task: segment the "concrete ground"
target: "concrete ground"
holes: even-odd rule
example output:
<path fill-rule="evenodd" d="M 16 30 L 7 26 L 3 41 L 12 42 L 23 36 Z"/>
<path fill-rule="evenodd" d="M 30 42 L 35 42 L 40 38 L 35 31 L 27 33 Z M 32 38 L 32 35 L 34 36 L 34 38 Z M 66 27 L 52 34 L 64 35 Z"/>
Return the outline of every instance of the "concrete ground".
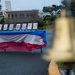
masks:
<path fill-rule="evenodd" d="M 41 53 L 35 53 L 33 56 L 31 53 L 21 52 L 0 52 L 0 75 L 47 75 L 48 62 L 44 61 L 41 57 Z"/>

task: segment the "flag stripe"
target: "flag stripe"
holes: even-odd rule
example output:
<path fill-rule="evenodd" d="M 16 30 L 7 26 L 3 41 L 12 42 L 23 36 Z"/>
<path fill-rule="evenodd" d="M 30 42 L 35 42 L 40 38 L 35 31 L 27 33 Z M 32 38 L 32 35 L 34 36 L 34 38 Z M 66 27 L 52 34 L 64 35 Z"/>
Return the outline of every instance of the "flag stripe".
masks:
<path fill-rule="evenodd" d="M 14 51 L 18 50 L 27 51 L 31 51 L 36 49 L 40 49 L 46 47 L 46 45 L 39 45 L 31 44 L 23 42 L 18 42 L 20 43 L 14 42 L 2 42 L 4 43 L 0 43 L 0 49 L 5 50 L 10 50 Z"/>

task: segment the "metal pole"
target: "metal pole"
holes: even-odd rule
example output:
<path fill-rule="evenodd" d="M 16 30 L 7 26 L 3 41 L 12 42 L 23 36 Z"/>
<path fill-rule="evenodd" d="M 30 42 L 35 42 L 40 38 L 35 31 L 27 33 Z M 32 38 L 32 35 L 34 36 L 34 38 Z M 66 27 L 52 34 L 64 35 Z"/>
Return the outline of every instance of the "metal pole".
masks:
<path fill-rule="evenodd" d="M 71 10 L 70 12 L 71 6 L 71 0 L 64 0 L 65 4 L 66 14 L 69 18 L 71 15 Z M 66 75 L 70 75 L 71 73 L 72 67 L 72 63 L 71 63 L 68 62 L 64 64 L 67 66 L 66 72 Z"/>
<path fill-rule="evenodd" d="M 70 12 L 71 6 L 71 0 L 63 0 L 66 2 L 65 5 L 66 3 L 65 7 L 66 5 L 65 9 L 66 7 L 67 16 L 71 16 L 71 10 Z"/>

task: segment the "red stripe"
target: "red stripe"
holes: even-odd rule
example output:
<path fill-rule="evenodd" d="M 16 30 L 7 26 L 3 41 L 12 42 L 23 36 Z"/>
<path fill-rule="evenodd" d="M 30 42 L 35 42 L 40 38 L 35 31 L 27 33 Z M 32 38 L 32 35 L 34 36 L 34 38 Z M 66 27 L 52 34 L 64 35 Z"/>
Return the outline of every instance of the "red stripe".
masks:
<path fill-rule="evenodd" d="M 39 45 L 31 44 L 23 42 L 17 42 L 19 43 L 15 42 L 2 42 L 4 43 L 0 43 L 0 49 L 3 50 L 10 50 L 11 51 L 12 50 L 14 51 L 18 50 L 27 51 L 31 51 L 36 49 L 40 49 L 46 47 L 45 45 Z"/>

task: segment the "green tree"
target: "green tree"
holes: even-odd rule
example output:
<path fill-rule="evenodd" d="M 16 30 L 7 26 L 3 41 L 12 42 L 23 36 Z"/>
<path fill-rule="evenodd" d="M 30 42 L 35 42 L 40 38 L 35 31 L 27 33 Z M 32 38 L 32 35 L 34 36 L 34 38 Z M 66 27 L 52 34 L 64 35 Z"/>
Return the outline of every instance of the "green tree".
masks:
<path fill-rule="evenodd" d="M 45 21 L 44 23 L 43 19 L 39 19 L 38 24 L 39 26 L 38 27 L 39 29 L 43 29 Z"/>
<path fill-rule="evenodd" d="M 50 12 L 50 9 L 49 11 L 50 7 L 43 7 L 43 12 Z"/>
<path fill-rule="evenodd" d="M 71 5 L 71 11 L 73 16 L 75 17 L 75 0 L 72 0 Z"/>
<path fill-rule="evenodd" d="M 54 24 L 54 20 L 56 19 L 56 15 L 59 14 L 61 9 L 62 9 L 62 5 L 57 5 L 53 4 L 52 6 L 43 7 L 43 12 L 46 12 L 44 13 L 48 12 L 52 15 L 48 15 L 44 16 L 44 21 L 47 22 L 45 23 L 50 25 Z M 50 24 L 49 22 L 50 20 Z"/>
<path fill-rule="evenodd" d="M 51 5 L 53 6 L 43 7 L 43 12 L 48 12 L 52 15 L 56 15 L 52 12 L 59 13 L 57 11 L 61 9 L 62 9 L 62 5 Z"/>
<path fill-rule="evenodd" d="M 1 25 L 2 24 L 5 22 L 4 19 L 4 15 L 3 17 L 0 21 Z"/>

